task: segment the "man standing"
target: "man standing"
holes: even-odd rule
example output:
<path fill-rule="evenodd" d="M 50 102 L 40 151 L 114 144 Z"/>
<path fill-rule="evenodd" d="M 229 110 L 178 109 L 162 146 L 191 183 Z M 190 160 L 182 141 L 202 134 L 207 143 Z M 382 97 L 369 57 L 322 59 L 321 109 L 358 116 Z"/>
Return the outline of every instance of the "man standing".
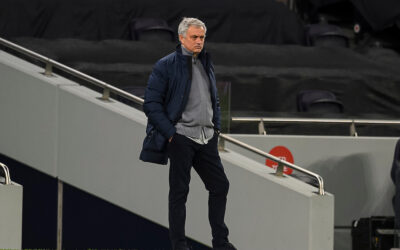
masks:
<path fill-rule="evenodd" d="M 185 237 L 186 201 L 189 190 L 190 174 L 192 165 L 199 175 L 209 193 L 209 220 L 212 231 L 212 241 L 213 249 L 224 250 L 233 250 L 237 249 L 228 241 L 228 229 L 224 222 L 225 212 L 229 182 L 225 174 L 217 148 L 218 136 L 220 128 L 220 110 L 213 66 L 208 55 L 203 49 L 206 32 L 206 27 L 203 22 L 195 18 L 183 18 L 178 28 L 180 44 L 174 52 L 161 59 L 156 63 L 150 76 L 145 95 L 145 100 L 143 108 L 148 118 L 147 135 L 144 141 L 140 159 L 153 163 L 166 164 L 168 157 L 170 161 L 169 180 L 169 215 L 170 239 L 174 250 L 189 250 Z"/>

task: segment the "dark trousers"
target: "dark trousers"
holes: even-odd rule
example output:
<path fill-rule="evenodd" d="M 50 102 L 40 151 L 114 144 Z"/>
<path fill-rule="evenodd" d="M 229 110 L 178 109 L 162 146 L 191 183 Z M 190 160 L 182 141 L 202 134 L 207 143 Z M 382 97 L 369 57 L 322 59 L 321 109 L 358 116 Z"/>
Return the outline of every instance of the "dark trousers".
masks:
<path fill-rule="evenodd" d="M 168 146 L 168 154 L 170 161 L 169 183 L 170 187 L 169 194 L 169 214 L 170 236 L 173 250 L 186 245 L 185 234 L 186 207 L 185 205 L 189 191 L 190 173 L 192 165 L 199 175 L 209 193 L 208 210 L 209 208 L 209 221 L 211 226 L 213 239 L 212 242 L 214 247 L 228 242 L 228 229 L 224 222 L 224 220 L 229 182 L 225 174 L 219 155 L 217 147 L 218 137 L 216 134 L 207 144 L 203 145 L 197 143 L 183 135 L 175 134 Z"/>

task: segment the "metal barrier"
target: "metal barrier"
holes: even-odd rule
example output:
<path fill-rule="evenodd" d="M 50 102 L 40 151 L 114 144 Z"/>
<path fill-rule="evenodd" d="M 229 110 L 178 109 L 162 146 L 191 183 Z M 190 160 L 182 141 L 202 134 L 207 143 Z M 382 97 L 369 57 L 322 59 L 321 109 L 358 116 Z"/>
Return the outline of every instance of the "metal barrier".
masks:
<path fill-rule="evenodd" d="M 252 152 L 267 158 L 277 163 L 278 163 L 278 167 L 277 167 L 275 175 L 278 176 L 282 177 L 283 176 L 284 166 L 291 168 L 298 171 L 315 178 L 318 181 L 319 187 L 318 195 L 325 195 L 323 178 L 319 175 L 300 167 L 296 165 L 280 159 L 276 157 L 250 145 L 244 143 L 229 136 L 222 134 L 220 134 L 220 141 L 224 140 L 228 141 L 232 143 L 248 150 Z M 224 142 L 222 141 L 222 145 Z"/>
<path fill-rule="evenodd" d="M 304 118 L 284 118 L 276 117 L 278 118 L 268 117 L 232 117 L 231 120 L 237 122 L 259 122 L 258 131 L 259 129 L 259 134 L 267 134 L 265 130 L 264 122 L 273 123 L 305 123 L 336 124 L 350 124 L 350 135 L 357 137 L 358 135 L 356 128 L 356 124 L 371 125 L 400 125 L 400 120 L 388 120 L 366 119 L 326 119 Z"/>
<path fill-rule="evenodd" d="M 88 75 L 73 69 L 67 66 L 18 45 L 4 39 L 0 38 L 0 44 L 8 48 L 45 63 L 45 72 L 42 73 L 48 77 L 53 76 L 52 71 L 53 67 L 70 74 L 78 78 L 86 81 L 96 86 L 103 88 L 103 95 L 100 99 L 109 100 L 110 92 L 123 97 L 136 103 L 143 105 L 144 101 L 143 99 L 124 91 Z M 220 145 L 224 145 L 224 140 L 228 141 L 253 152 L 268 158 L 278 163 L 278 167 L 276 171 L 276 176 L 281 177 L 283 176 L 283 170 L 284 166 L 291 168 L 316 178 L 319 184 L 319 188 L 318 195 L 325 195 L 323 180 L 322 177 L 312 172 L 291 163 L 282 160 L 274 156 L 249 145 L 241 142 L 225 134 L 220 134 L 221 141 Z"/>
<path fill-rule="evenodd" d="M 0 166 L 4 173 L 5 179 L 4 185 L 5 183 L 5 185 L 9 185 L 11 184 L 11 180 L 9 171 L 8 167 L 4 164 L 0 162 Z"/>
<path fill-rule="evenodd" d="M 99 87 L 103 88 L 103 94 L 101 99 L 105 100 L 109 100 L 110 92 L 118 95 L 133 101 L 139 104 L 143 104 L 144 100 L 141 98 L 133 95 L 95 78 L 83 73 L 76 70 L 58 62 L 44 56 L 13 43 L 2 38 L 0 38 L 0 44 L 6 47 L 30 57 L 39 61 L 45 64 L 45 70 L 43 74 L 49 77 L 53 76 L 53 68 L 56 68 L 60 70 L 85 81 Z"/>

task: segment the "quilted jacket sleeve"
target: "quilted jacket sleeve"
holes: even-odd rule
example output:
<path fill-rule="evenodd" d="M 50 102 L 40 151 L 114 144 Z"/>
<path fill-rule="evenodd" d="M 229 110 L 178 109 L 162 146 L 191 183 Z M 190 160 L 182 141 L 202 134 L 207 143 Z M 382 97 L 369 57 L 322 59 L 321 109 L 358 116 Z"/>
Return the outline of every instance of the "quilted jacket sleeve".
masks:
<path fill-rule="evenodd" d="M 173 124 L 169 119 L 166 112 L 166 97 L 168 89 L 168 83 L 169 79 L 168 77 L 167 62 L 164 60 L 159 60 L 155 65 L 149 79 L 145 94 L 145 99 L 143 108 L 145 113 L 148 118 L 149 122 L 167 139 L 171 137 L 176 131 L 176 130 Z"/>

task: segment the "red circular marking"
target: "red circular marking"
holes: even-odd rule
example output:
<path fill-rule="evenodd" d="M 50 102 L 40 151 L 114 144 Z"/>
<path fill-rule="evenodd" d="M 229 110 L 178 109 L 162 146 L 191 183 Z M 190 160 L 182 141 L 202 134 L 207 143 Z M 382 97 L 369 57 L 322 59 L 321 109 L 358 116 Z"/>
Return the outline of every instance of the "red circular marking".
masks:
<path fill-rule="evenodd" d="M 292 154 L 289 149 L 283 146 L 276 146 L 270 150 L 269 154 L 273 155 L 277 157 L 290 163 L 294 163 L 294 159 Z M 266 159 L 266 165 L 274 169 L 276 169 L 278 165 L 277 163 L 269 159 Z M 290 175 L 293 171 L 291 168 L 285 167 L 284 168 L 284 173 L 288 175 Z"/>
<path fill-rule="evenodd" d="M 361 26 L 359 24 L 355 24 L 353 28 L 355 33 L 359 33 L 361 29 Z"/>

